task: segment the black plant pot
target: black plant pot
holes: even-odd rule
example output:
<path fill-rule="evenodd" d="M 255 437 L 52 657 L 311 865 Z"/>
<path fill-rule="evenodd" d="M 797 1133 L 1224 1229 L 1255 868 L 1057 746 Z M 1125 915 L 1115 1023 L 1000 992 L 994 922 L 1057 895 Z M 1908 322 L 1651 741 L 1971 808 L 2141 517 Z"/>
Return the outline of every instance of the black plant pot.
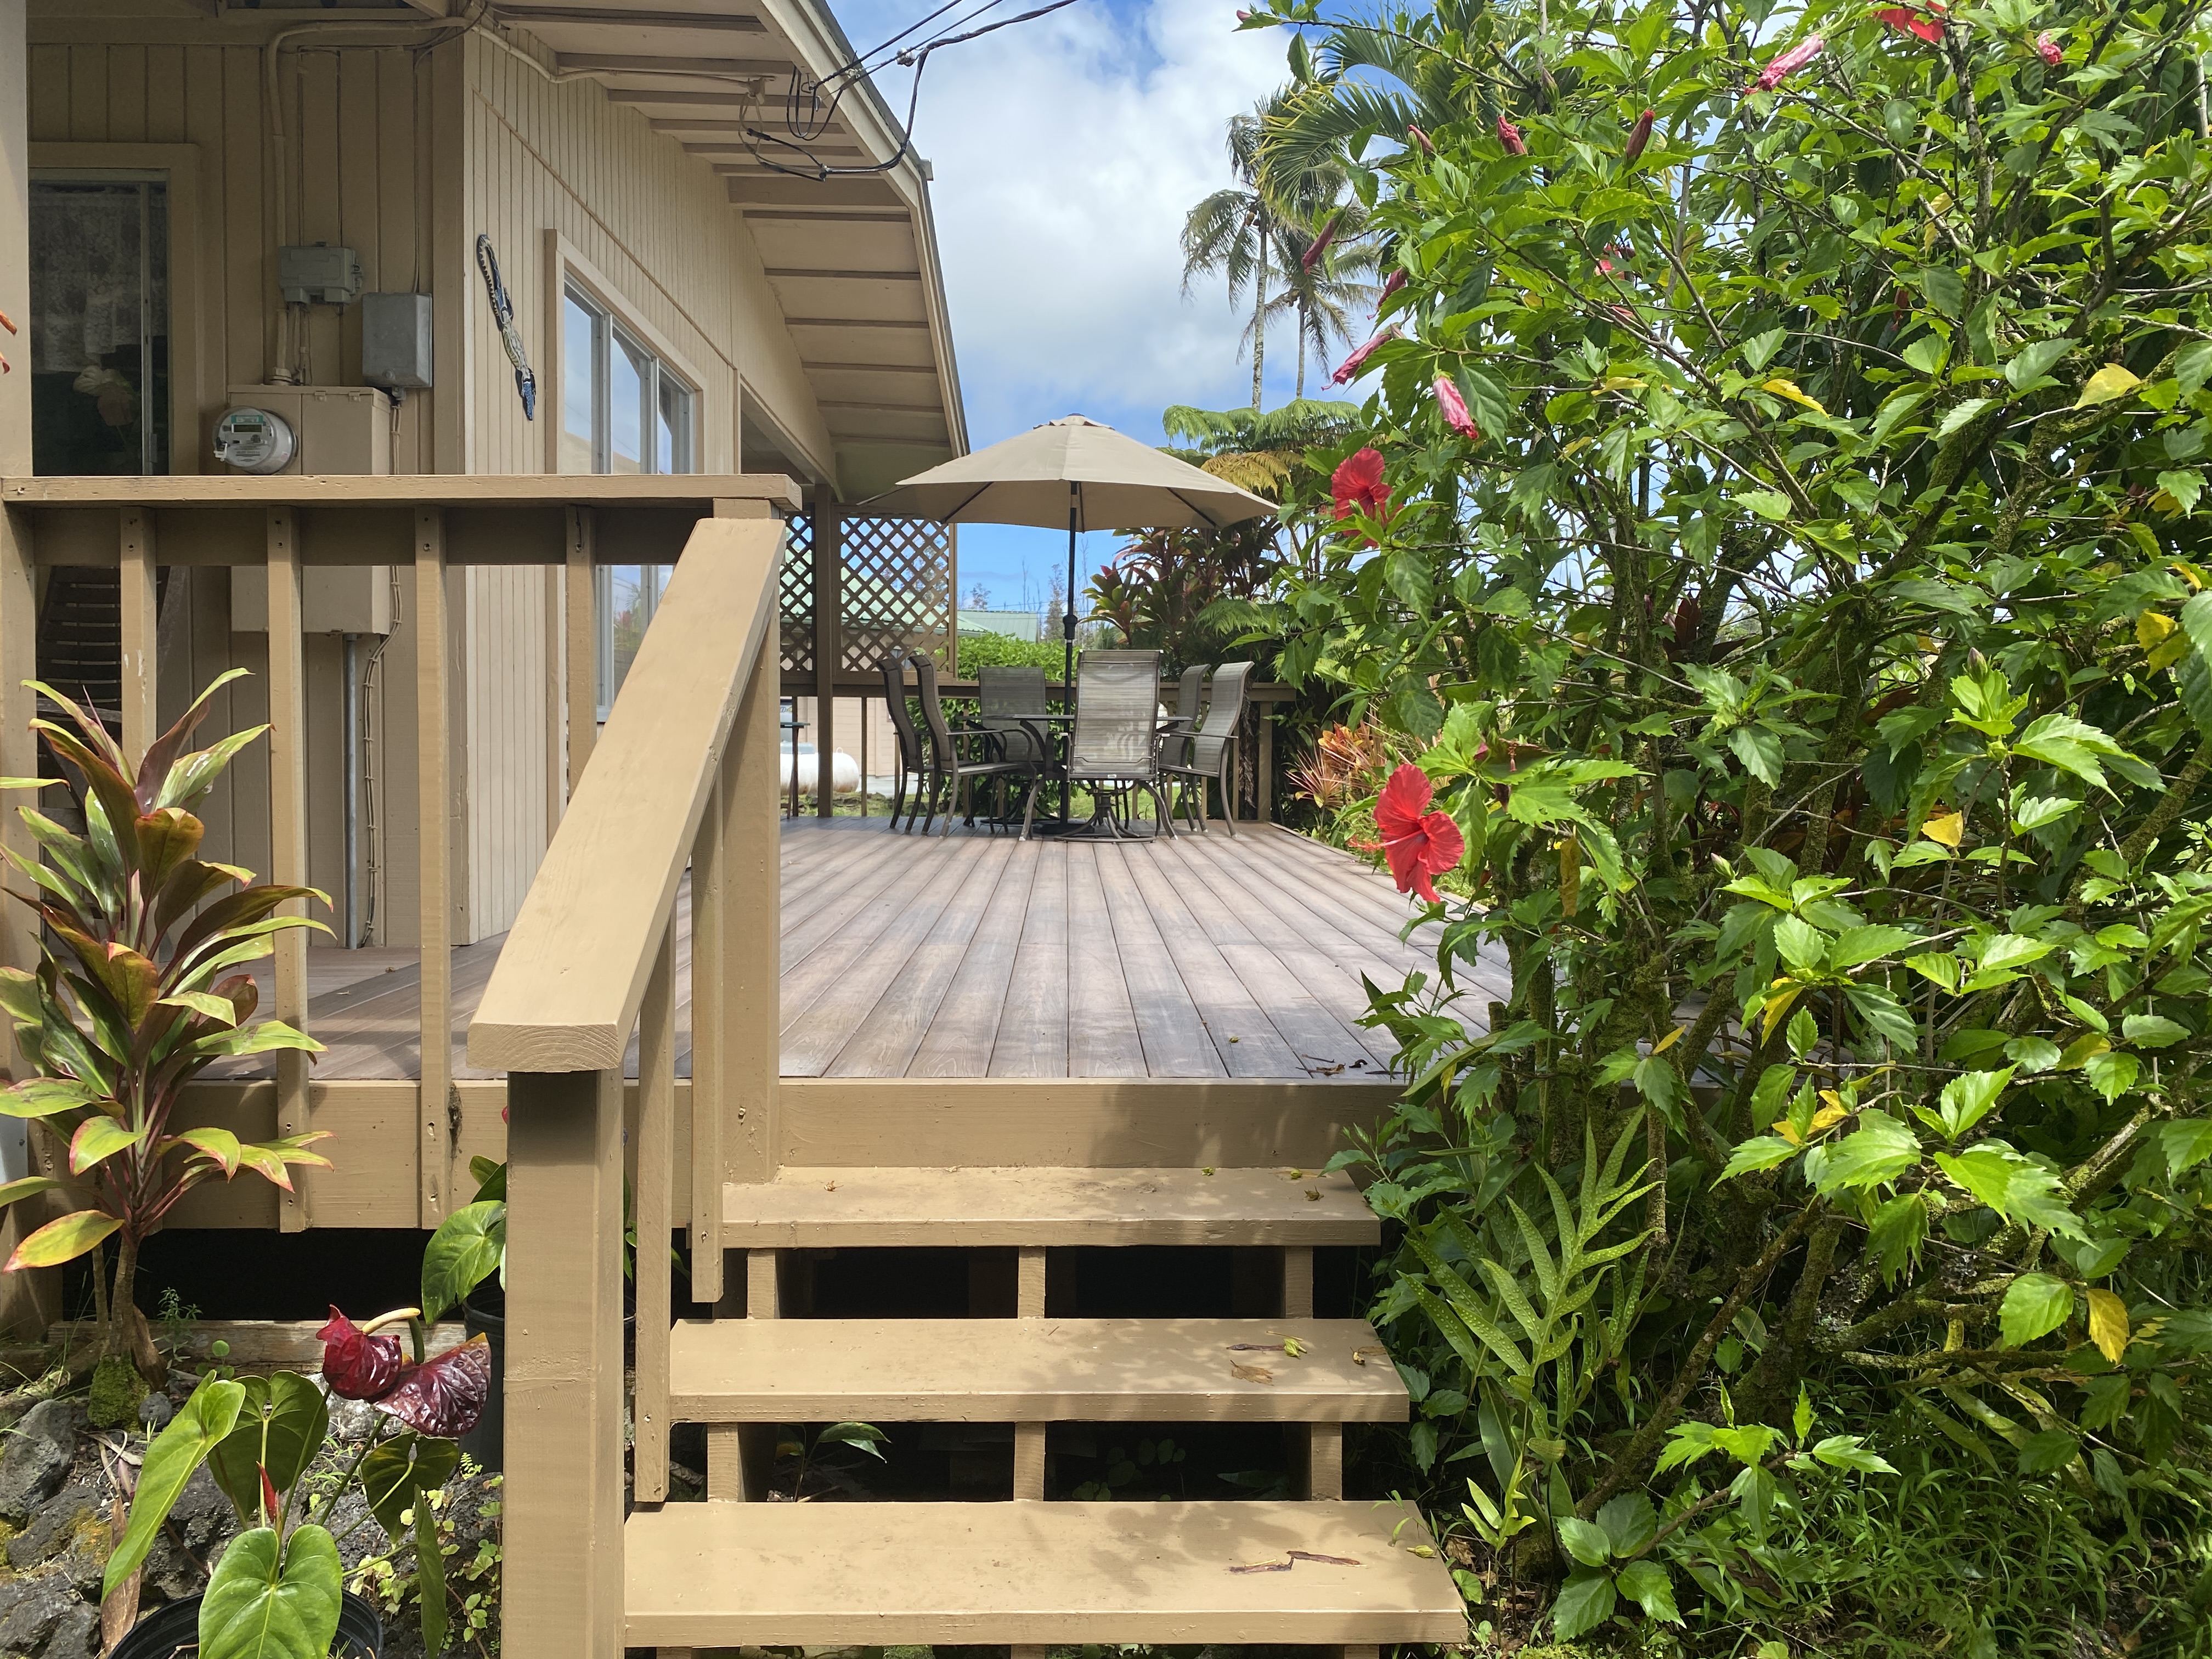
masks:
<path fill-rule="evenodd" d="M 459 1439 L 460 1449 L 489 1473 L 503 1473 L 504 1291 L 489 1279 L 470 1292 L 462 1304 L 465 1337 L 485 1336 L 490 1352 L 489 1387 L 485 1408 L 476 1427 Z M 626 1361 L 635 1343 L 635 1313 L 632 1286 L 624 1285 L 624 1327 Z"/>
<path fill-rule="evenodd" d="M 196 1653 L 198 1646 L 198 1617 L 203 1597 L 196 1595 L 167 1603 L 151 1613 L 125 1634 L 112 1650 L 109 1659 L 174 1659 L 174 1655 Z M 337 1633 L 330 1650 L 334 1659 L 377 1659 L 383 1648 L 383 1626 L 375 1604 L 349 1592 L 343 1594 Z"/>

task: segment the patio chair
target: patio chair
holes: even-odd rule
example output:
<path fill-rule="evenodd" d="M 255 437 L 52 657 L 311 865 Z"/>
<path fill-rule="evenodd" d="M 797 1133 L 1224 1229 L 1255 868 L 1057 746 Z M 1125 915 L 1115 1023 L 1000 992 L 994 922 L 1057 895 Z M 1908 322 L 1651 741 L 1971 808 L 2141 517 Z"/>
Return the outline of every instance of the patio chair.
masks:
<path fill-rule="evenodd" d="M 1214 671 L 1211 684 L 1211 699 L 1203 721 L 1188 741 L 1187 757 L 1178 763 L 1162 766 L 1161 772 L 1169 781 L 1181 785 L 1181 802 L 1187 811 L 1190 807 L 1193 786 L 1197 792 L 1195 823 L 1202 834 L 1205 829 L 1206 784 L 1209 780 L 1218 785 L 1224 822 L 1234 836 L 1236 735 L 1244 714 L 1247 686 L 1255 665 L 1249 662 L 1224 664 Z"/>
<path fill-rule="evenodd" d="M 1174 712 L 1175 727 L 1168 735 L 1162 750 L 1163 764 L 1188 764 L 1188 738 L 1198 729 L 1205 701 L 1210 668 L 1204 664 L 1188 666 L 1180 677 Z"/>
<path fill-rule="evenodd" d="M 977 779 L 1035 778 L 1041 769 L 1038 761 L 1006 759 L 1000 733 L 981 727 L 952 728 L 947 722 L 939 697 L 934 661 L 927 654 L 916 653 L 909 659 L 915 668 L 924 724 L 929 739 L 929 763 L 924 783 L 926 810 L 922 831 L 927 836 L 936 817 L 939 799 L 944 800 L 945 822 L 941 834 L 949 835 L 954 807 L 967 795 L 966 823 L 974 823 L 972 786 Z"/>
<path fill-rule="evenodd" d="M 908 693 L 905 680 L 906 656 L 898 653 L 882 657 L 878 665 L 884 677 L 888 715 L 897 743 L 896 771 L 890 816 L 891 825 L 895 830 L 906 805 L 909 777 L 915 784 L 915 805 L 908 819 L 919 812 L 921 792 L 926 772 L 921 738 L 908 702 Z"/>
<path fill-rule="evenodd" d="M 1156 650 L 1087 650 L 1079 659 L 1074 712 L 1065 768 L 1059 769 L 1068 789 L 1081 781 L 1091 785 L 1095 805 L 1087 833 L 1100 838 L 1121 838 L 1127 835 L 1113 817 L 1110 798 L 1143 789 L 1153 798 L 1156 823 L 1171 838 L 1175 833 L 1160 787 L 1159 652 Z M 1031 833 L 1036 792 L 1023 821 L 1025 838 Z"/>
<path fill-rule="evenodd" d="M 1042 762 L 1049 758 L 1042 741 L 1044 720 L 1050 714 L 1044 669 L 1032 665 L 1000 665 L 982 666 L 977 673 L 980 727 L 997 734 L 1005 760 Z"/>

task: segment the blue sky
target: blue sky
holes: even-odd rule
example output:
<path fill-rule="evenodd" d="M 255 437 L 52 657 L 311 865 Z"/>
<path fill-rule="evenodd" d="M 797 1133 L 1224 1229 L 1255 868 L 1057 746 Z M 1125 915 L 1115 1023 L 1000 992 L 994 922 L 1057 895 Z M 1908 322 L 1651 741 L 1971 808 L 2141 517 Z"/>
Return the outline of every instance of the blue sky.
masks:
<path fill-rule="evenodd" d="M 924 80 L 915 131 L 917 149 L 934 167 L 933 201 L 972 445 L 978 449 L 1052 417 L 1079 412 L 1150 442 L 1160 442 L 1159 411 L 1170 403 L 1238 408 L 1250 402 L 1250 366 L 1237 352 L 1242 324 L 1218 282 L 1182 295 L 1178 236 L 1184 213 L 1203 196 L 1231 181 L 1223 142 L 1225 123 L 1286 79 L 1284 31 L 1237 32 L 1227 0 L 1081 0 L 1060 12 L 933 55 Z M 966 526 L 959 538 L 962 598 L 980 580 L 1000 607 L 1042 602 L 1066 559 L 1066 536 L 1034 529 Z M 857 47 L 866 50 L 934 9 L 937 0 L 835 0 L 839 19 Z M 1270 341 L 1267 398 L 1271 406 L 1291 396 L 1294 343 L 1285 326 Z M 1118 538 L 1086 537 L 1082 580 L 1115 550 Z M 888 102 L 904 108 L 908 73 L 892 66 L 878 81 Z M 1005 0 L 988 17 L 1018 15 L 1036 0 Z"/>

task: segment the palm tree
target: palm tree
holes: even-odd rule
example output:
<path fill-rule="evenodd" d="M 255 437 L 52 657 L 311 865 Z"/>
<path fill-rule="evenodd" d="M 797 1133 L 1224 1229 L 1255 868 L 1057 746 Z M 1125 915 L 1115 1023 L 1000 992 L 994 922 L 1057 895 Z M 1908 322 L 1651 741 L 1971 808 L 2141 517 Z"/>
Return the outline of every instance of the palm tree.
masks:
<path fill-rule="evenodd" d="M 1278 258 L 1276 205 L 1256 184 L 1262 123 L 1279 98 L 1258 104 L 1251 113 L 1232 116 L 1227 128 L 1227 146 L 1236 184 L 1208 195 L 1188 212 L 1182 238 L 1184 263 L 1183 291 L 1186 295 L 1199 277 L 1220 274 L 1226 276 L 1232 305 L 1240 302 L 1248 287 L 1254 295 L 1252 320 L 1245 332 L 1253 353 L 1253 406 L 1261 404 L 1269 275 Z"/>
<path fill-rule="evenodd" d="M 1360 278 L 1376 272 L 1381 256 L 1358 220 L 1357 204 L 1345 204 L 1331 210 L 1345 216 L 1328 249 L 1309 266 L 1305 258 L 1318 232 L 1291 226 L 1282 238 L 1284 289 L 1267 303 L 1268 314 L 1295 319 L 1297 354 L 1295 398 L 1304 400 L 1309 347 L 1318 361 L 1327 362 L 1333 343 L 1349 343 L 1363 313 L 1375 300 L 1376 286 Z"/>

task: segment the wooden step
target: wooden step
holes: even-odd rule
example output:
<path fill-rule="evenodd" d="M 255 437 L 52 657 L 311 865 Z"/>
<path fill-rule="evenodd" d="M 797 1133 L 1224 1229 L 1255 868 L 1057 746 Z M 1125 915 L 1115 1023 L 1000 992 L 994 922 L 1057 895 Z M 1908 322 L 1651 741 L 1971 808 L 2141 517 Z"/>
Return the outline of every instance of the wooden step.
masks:
<path fill-rule="evenodd" d="M 724 1242 L 727 1248 L 987 1246 L 1270 1245 L 1371 1244 L 1380 1241 L 1380 1224 L 1348 1176 L 1285 1169 L 1167 1169 L 787 1167 L 771 1182 L 724 1187 Z"/>
<path fill-rule="evenodd" d="M 678 1322 L 671 1339 L 671 1421 L 795 1423 L 837 1421 L 1005 1422 L 1405 1421 L 1407 1392 L 1370 1326 L 1362 1320 L 1262 1319 L 1030 1319 L 923 1321 L 732 1320 Z M 1303 1349 L 1296 1358 L 1283 1352 L 1286 1337 Z"/>
<path fill-rule="evenodd" d="M 1413 1553 L 1434 1546 L 1415 1510 L 1398 1504 L 1234 1501 L 1180 1503 L 681 1503 L 636 1512 L 624 1526 L 627 1645 L 693 1648 L 914 1644 L 1455 1643 L 1468 1639 L 1463 1602 L 1442 1560 Z M 1356 1566 L 1289 1558 L 1291 1550 L 1357 1562 Z M 1287 1565 L 1289 1571 L 1233 1571 L 1261 1562 Z"/>

